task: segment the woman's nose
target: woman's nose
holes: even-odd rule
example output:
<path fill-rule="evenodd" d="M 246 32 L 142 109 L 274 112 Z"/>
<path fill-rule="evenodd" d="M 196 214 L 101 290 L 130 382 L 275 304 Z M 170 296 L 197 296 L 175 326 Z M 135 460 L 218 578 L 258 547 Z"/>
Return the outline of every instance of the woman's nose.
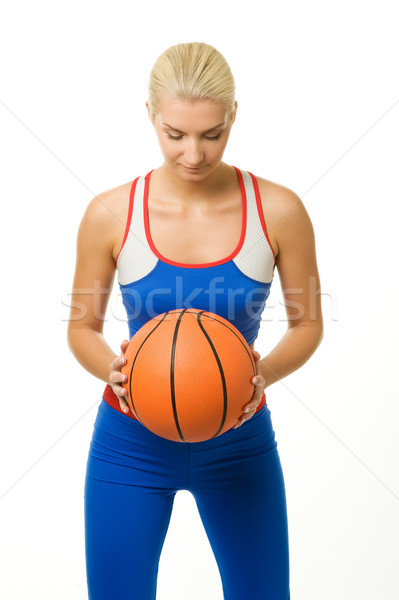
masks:
<path fill-rule="evenodd" d="M 191 167 L 195 167 L 201 164 L 203 160 L 203 153 L 200 142 L 197 140 L 188 140 L 185 150 L 185 157 L 187 164 L 187 166 Z"/>

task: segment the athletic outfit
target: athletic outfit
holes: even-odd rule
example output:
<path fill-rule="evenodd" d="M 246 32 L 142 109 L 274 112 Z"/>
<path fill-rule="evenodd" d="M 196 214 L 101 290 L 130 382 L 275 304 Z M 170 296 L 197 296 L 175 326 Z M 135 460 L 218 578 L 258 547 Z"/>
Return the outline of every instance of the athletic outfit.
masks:
<path fill-rule="evenodd" d="M 223 586 L 224 600 L 290 600 L 287 514 L 284 479 L 265 392 L 255 414 L 240 427 L 203 442 L 189 443 L 170 441 L 153 434 L 130 413 L 123 413 L 111 388 L 107 384 L 98 410 L 88 457 L 85 487 L 86 560 L 89 598 L 95 600 L 155 600 L 159 559 L 169 523 L 176 492 L 184 489 L 192 493 L 217 562 Z M 148 198 L 151 172 L 134 180 L 131 187 L 128 215 L 122 247 L 117 260 L 118 281 L 127 313 L 130 339 L 148 320 L 162 313 L 179 308 L 195 308 L 215 313 L 227 319 L 239 330 L 250 345 L 255 341 L 274 275 L 275 257 L 267 235 L 257 182 L 252 174 L 234 167 L 241 190 L 242 208 L 242 227 L 237 248 L 227 257 L 211 263 L 190 264 L 171 261 L 160 254 L 153 243 L 149 227 Z"/>

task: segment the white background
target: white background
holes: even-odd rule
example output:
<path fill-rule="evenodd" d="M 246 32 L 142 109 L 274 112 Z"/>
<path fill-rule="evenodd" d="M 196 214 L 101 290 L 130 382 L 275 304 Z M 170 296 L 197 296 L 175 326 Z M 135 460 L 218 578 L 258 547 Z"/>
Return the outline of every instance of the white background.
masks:
<path fill-rule="evenodd" d="M 162 158 L 145 107 L 149 71 L 159 54 L 173 43 L 205 40 L 225 55 L 235 76 L 239 108 L 224 161 L 291 188 L 302 198 L 314 225 L 322 289 L 325 332 L 323 342 L 311 359 L 299 370 L 268 389 L 268 400 L 285 478 L 289 519 L 291 590 L 292 600 L 389 600 L 399 597 L 397 571 L 399 543 L 398 355 L 397 280 L 398 132 L 399 112 L 397 8 L 394 1 L 261 1 L 141 2 L 67 1 L 3 1 L 0 30 L 0 162 L 2 291 L 1 295 L 2 387 L 0 431 L 1 472 L 0 485 L 0 597 L 13 599 L 76 600 L 87 598 L 84 547 L 83 492 L 87 453 L 104 383 L 84 371 L 67 348 L 66 335 L 69 296 L 74 269 L 76 232 L 85 207 L 94 195 L 128 181 L 160 165 Z M 160 562 L 157 600 L 221 600 L 223 595 L 219 573 L 192 495 L 184 490 L 177 494 Z M 265 357 L 283 335 L 286 325 L 277 271 L 255 348 Z M 111 300 L 105 334 L 116 353 L 127 333 L 116 291 Z"/>

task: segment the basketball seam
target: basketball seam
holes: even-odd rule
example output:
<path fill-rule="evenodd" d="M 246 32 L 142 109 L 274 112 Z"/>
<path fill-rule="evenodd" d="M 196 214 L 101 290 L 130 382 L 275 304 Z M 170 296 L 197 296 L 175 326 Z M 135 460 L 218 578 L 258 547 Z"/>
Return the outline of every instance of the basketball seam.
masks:
<path fill-rule="evenodd" d="M 164 315 L 162 319 L 157 324 L 147 335 L 141 344 L 135 356 L 129 375 L 129 389 L 130 399 L 135 412 L 140 423 L 145 426 L 142 422 L 138 415 L 137 411 L 134 404 L 132 390 L 133 370 L 140 351 L 142 347 L 155 330 L 158 328 L 169 312 L 168 310 Z"/>
<path fill-rule="evenodd" d="M 178 330 L 183 316 L 187 309 L 183 309 L 180 314 L 177 320 L 174 333 L 172 345 L 171 359 L 170 368 L 170 381 L 172 406 L 176 427 L 178 431 L 180 437 L 183 441 L 187 443 L 187 440 L 185 439 L 181 430 L 177 413 L 174 380 L 174 372 L 175 356 L 177 340 Z"/>
<path fill-rule="evenodd" d="M 213 435 L 211 439 L 217 436 L 223 427 L 225 422 L 227 411 L 227 391 L 225 378 L 223 368 L 219 357 L 216 349 L 209 335 L 201 322 L 201 316 L 204 312 L 199 312 L 201 313 L 197 313 L 197 322 L 200 328 L 206 337 L 209 344 L 216 359 L 222 381 L 223 391 L 223 413 L 220 426 L 217 432 Z"/>
<path fill-rule="evenodd" d="M 216 321 L 226 327 L 229 331 L 235 335 L 240 342 L 247 353 L 251 361 L 252 366 L 254 370 L 254 376 L 256 373 L 256 371 L 253 359 L 253 357 L 249 354 L 247 349 L 245 345 L 240 338 L 233 329 L 232 329 L 222 321 L 211 316 L 210 315 L 207 311 L 200 311 L 200 313 L 193 313 L 196 314 L 203 314 L 208 318 L 212 320 Z"/>
<path fill-rule="evenodd" d="M 254 370 L 254 375 L 256 375 L 256 371 L 254 363 L 253 358 L 249 353 L 245 345 L 239 336 L 237 336 L 236 332 L 232 329 L 224 322 L 217 319 L 210 315 L 207 310 L 202 310 L 198 312 L 198 309 L 194 309 L 194 312 L 190 312 L 190 309 L 183 309 L 184 312 L 187 312 L 187 314 L 195 314 L 193 315 L 204 314 L 208 318 L 212 320 L 216 321 L 226 327 L 229 331 L 235 335 L 240 342 L 247 353 L 251 361 L 252 366 Z M 177 310 L 168 311 L 168 314 L 172 314 L 182 309 L 175 309 Z"/>

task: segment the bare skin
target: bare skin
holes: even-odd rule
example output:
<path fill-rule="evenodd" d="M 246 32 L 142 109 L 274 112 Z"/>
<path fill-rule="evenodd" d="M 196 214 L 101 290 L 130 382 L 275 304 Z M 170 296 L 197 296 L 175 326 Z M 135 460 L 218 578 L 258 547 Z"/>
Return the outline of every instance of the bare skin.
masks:
<path fill-rule="evenodd" d="M 236 115 L 229 117 L 222 106 L 206 101 L 194 102 L 164 98 L 156 116 L 149 112 L 166 162 L 151 174 L 148 206 L 151 236 L 156 247 L 163 256 L 174 261 L 193 264 L 217 261 L 229 255 L 236 248 L 241 230 L 241 194 L 235 170 L 221 160 Z M 275 348 L 263 359 L 251 344 L 258 377 L 252 399 L 244 408 L 236 427 L 253 416 L 262 398 L 264 389 L 296 370 L 308 360 L 322 340 L 323 332 L 319 276 L 317 265 L 313 227 L 303 203 L 295 193 L 282 185 L 257 177 L 268 237 L 275 256 L 287 315 L 287 330 Z M 68 340 L 71 350 L 82 365 L 91 373 L 110 384 L 125 413 L 129 410 L 125 398 L 124 377 L 121 372 L 128 340 L 122 341 L 120 354 L 116 355 L 108 345 L 103 335 L 103 323 L 115 276 L 116 262 L 123 240 L 132 180 L 94 197 L 85 211 L 78 233 L 76 267 L 73 285 L 72 305 L 68 330 Z M 100 289 L 101 293 L 78 293 L 82 290 Z"/>

